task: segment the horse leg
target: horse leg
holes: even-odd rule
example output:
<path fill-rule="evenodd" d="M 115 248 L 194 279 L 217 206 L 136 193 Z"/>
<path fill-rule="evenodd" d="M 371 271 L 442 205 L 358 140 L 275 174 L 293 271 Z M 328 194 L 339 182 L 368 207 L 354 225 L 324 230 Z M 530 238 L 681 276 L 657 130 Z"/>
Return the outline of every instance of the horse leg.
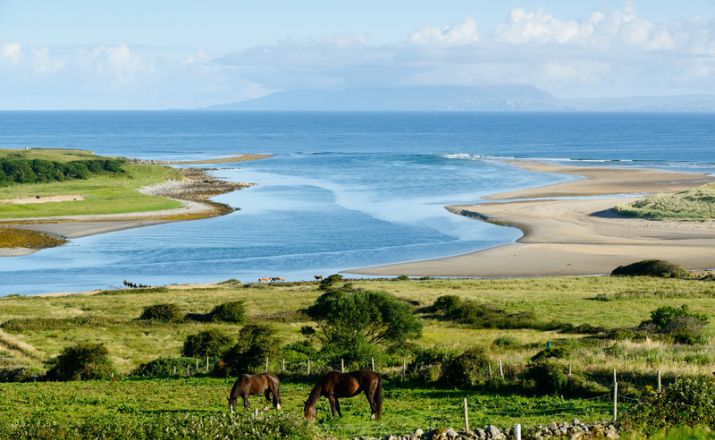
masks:
<path fill-rule="evenodd" d="M 330 402 L 330 411 L 333 415 L 334 418 L 335 416 L 336 407 L 335 409 L 335 403 L 337 400 L 334 395 L 332 395 L 332 394 L 328 396 L 328 402 Z"/>
<path fill-rule="evenodd" d="M 364 391 L 369 404 L 371 409 L 371 420 L 375 420 L 377 416 L 376 413 L 376 408 L 375 395 L 377 388 L 376 384 L 370 384 L 370 386 Z"/>
<path fill-rule="evenodd" d="M 270 388 L 267 388 L 264 393 L 265 397 L 267 403 L 271 403 L 271 396 L 272 392 Z"/>
<path fill-rule="evenodd" d="M 277 384 L 273 384 L 272 382 L 271 387 L 271 392 L 273 396 L 273 407 L 279 410 L 281 409 L 281 401 L 280 396 L 279 385 Z"/>
<path fill-rule="evenodd" d="M 244 409 L 248 409 L 249 407 L 249 402 L 248 395 L 246 394 L 244 394 L 240 397 L 242 397 L 244 406 Z"/>
<path fill-rule="evenodd" d="M 339 400 L 336 396 L 335 401 L 335 405 L 337 412 L 340 418 L 341 417 L 342 417 L 341 409 L 340 407 Z"/>

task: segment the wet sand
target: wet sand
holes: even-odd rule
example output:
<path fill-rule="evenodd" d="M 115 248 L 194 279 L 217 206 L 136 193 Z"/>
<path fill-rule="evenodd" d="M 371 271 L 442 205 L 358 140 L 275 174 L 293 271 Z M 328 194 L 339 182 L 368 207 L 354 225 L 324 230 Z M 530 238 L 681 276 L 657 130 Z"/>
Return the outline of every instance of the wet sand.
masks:
<path fill-rule="evenodd" d="M 682 191 L 713 181 L 713 177 L 700 173 L 672 173 L 668 171 L 618 168 L 562 166 L 528 161 L 519 161 L 512 164 L 534 171 L 553 172 L 581 176 L 582 179 L 548 186 L 492 195 L 488 199 L 497 200 L 543 198 L 547 200 L 527 200 L 446 207 L 451 212 L 500 225 L 518 227 L 525 235 L 515 243 L 459 256 L 346 271 L 350 273 L 377 275 L 447 276 L 486 277 L 572 275 L 598 275 L 608 273 L 617 266 L 648 258 L 667 259 L 693 270 L 715 268 L 715 222 L 654 221 L 621 217 L 610 210 L 613 206 L 638 199 L 619 197 L 590 199 L 548 200 L 551 197 L 582 197 L 618 194 L 653 193 Z"/>

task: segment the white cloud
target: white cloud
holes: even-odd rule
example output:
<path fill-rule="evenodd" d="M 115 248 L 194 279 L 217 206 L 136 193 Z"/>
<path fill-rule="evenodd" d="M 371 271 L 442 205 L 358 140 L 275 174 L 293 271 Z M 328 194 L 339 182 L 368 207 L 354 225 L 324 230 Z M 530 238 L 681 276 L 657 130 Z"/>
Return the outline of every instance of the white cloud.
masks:
<path fill-rule="evenodd" d="M 11 64 L 17 65 L 20 61 L 22 50 L 22 46 L 18 43 L 3 43 L 2 46 L 2 55 L 5 59 L 9 60 Z"/>
<path fill-rule="evenodd" d="M 463 22 L 440 28 L 430 26 L 426 26 L 411 35 L 410 40 L 411 44 L 433 44 L 462 45 L 475 43 L 479 41 L 480 37 L 476 20 L 471 17 L 467 17 Z"/>
<path fill-rule="evenodd" d="M 400 42 L 389 44 L 371 44 L 365 36 L 340 34 L 303 40 L 285 38 L 272 45 L 265 45 L 218 56 L 207 51 L 129 46 L 125 44 L 79 47 L 30 47 L 17 42 L 0 42 L 0 94 L 6 107 L 18 102 L 25 106 L 43 107 L 48 99 L 54 99 L 60 107 L 84 106 L 156 108 L 198 106 L 257 97 L 276 90 L 311 88 L 341 88 L 367 86 L 531 84 L 559 96 L 606 96 L 684 94 L 713 94 L 715 90 L 715 17 L 700 17 L 655 22 L 639 15 L 631 4 L 621 10 L 593 12 L 579 19 L 563 19 L 543 9 L 529 10 L 518 8 L 509 12 L 502 24 L 491 29 L 480 28 L 477 18 L 467 17 L 452 24 L 436 24 L 420 28 Z"/>

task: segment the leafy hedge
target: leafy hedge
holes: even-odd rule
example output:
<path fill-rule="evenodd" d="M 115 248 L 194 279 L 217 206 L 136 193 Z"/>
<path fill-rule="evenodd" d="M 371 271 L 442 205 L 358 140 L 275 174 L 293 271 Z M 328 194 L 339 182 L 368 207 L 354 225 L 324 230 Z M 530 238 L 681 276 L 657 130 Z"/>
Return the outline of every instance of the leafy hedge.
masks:
<path fill-rule="evenodd" d="M 85 179 L 95 174 L 108 173 L 119 173 L 123 172 L 124 159 L 100 159 L 80 160 L 65 162 L 52 161 L 40 159 L 10 158 L 0 158 L 0 186 L 8 186 L 14 184 L 41 183 L 80 179 Z"/>
<path fill-rule="evenodd" d="M 80 420 L 58 419 L 58 416 L 49 414 L 37 414 L 28 419 L 21 419 L 12 423 L 0 424 L 0 438 L 18 440 L 77 440 L 92 439 L 115 440 L 131 439 L 140 440 L 180 440 L 190 439 L 199 440 L 220 439 L 275 440 L 288 438 L 298 440 L 306 440 L 315 438 L 313 430 L 302 417 L 283 412 L 270 412 L 254 418 L 252 414 L 240 413 L 234 415 L 226 414 L 192 415 L 188 414 L 167 414 L 138 416 L 119 414 L 103 415 Z"/>

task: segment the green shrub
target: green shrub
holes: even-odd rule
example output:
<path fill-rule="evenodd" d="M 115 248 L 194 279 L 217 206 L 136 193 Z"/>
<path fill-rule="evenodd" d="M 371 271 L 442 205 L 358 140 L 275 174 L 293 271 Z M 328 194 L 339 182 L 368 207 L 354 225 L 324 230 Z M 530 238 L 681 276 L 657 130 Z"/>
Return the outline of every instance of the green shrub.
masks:
<path fill-rule="evenodd" d="M 675 342 L 687 344 L 694 344 L 704 342 L 703 332 L 704 328 L 708 321 L 707 316 L 701 314 L 691 313 L 685 304 L 679 308 L 667 306 L 661 307 L 651 312 L 650 320 L 644 321 L 640 324 L 639 329 L 643 331 L 655 332 L 672 336 Z"/>
<path fill-rule="evenodd" d="M 201 358 L 219 356 L 229 349 L 235 342 L 234 338 L 219 330 L 211 329 L 212 330 L 203 331 L 197 334 L 187 336 L 183 345 L 182 354 L 187 357 L 197 357 Z"/>
<path fill-rule="evenodd" d="M 234 301 L 218 305 L 210 313 L 211 321 L 216 321 L 232 323 L 244 323 L 246 320 L 246 313 L 244 301 Z"/>
<path fill-rule="evenodd" d="M 81 343 L 74 346 L 65 348 L 61 354 L 48 362 L 49 368 L 45 376 L 47 380 L 56 381 L 82 380 L 95 379 L 105 379 L 110 377 L 114 371 L 113 365 L 109 357 L 109 352 L 105 346 L 101 344 Z"/>
<path fill-rule="evenodd" d="M 19 440 L 81 440 L 88 439 L 121 440 L 128 439 L 139 440 L 232 439 L 253 440 L 275 440 L 289 438 L 295 440 L 310 440 L 316 437 L 313 427 L 298 415 L 280 411 L 273 411 L 254 417 L 252 413 L 238 412 L 234 414 L 191 414 L 187 413 L 130 415 L 119 413 L 112 413 L 78 419 L 60 418 L 54 414 L 38 413 L 11 423 L 0 424 L 0 438 Z"/>
<path fill-rule="evenodd" d="M 537 353 L 531 359 L 532 362 L 537 362 L 546 359 L 564 359 L 570 357 L 570 351 L 565 348 L 559 347 L 557 348 L 548 348 Z"/>
<path fill-rule="evenodd" d="M 130 374 L 134 376 L 164 378 L 173 376 L 176 374 L 184 374 L 188 368 L 192 370 L 196 368 L 196 359 L 188 357 L 179 357 L 177 358 L 158 358 L 147 363 L 142 364 L 134 370 Z"/>
<path fill-rule="evenodd" d="M 241 329 L 238 336 L 238 342 L 226 352 L 223 354 L 222 359 L 218 362 L 214 371 L 216 375 L 223 376 L 235 376 L 242 373 L 263 372 L 266 358 L 275 360 L 280 352 L 280 344 L 275 332 L 270 326 L 263 324 L 248 324 Z"/>
<path fill-rule="evenodd" d="M 142 314 L 139 319 L 160 322 L 177 322 L 182 320 L 183 318 L 182 312 L 178 306 L 174 304 L 156 304 L 144 308 Z"/>
<path fill-rule="evenodd" d="M 34 371 L 28 368 L 24 367 L 15 367 L 11 368 L 0 368 L 0 383 L 13 382 L 25 382 L 31 380 L 36 377 Z"/>
<path fill-rule="evenodd" d="M 394 279 L 397 281 L 409 281 L 410 279 L 411 278 L 406 275 L 400 275 Z"/>
<path fill-rule="evenodd" d="M 514 337 L 510 336 L 502 336 L 495 339 L 492 343 L 492 347 L 503 348 L 511 348 L 518 347 L 522 344 Z"/>
<path fill-rule="evenodd" d="M 408 367 L 408 372 L 413 378 L 422 382 L 435 382 L 441 379 L 445 365 L 459 354 L 456 350 L 444 347 L 439 347 L 425 348 L 417 347 L 413 353 L 413 358 Z"/>
<path fill-rule="evenodd" d="M 465 351 L 460 355 L 452 359 L 445 364 L 442 379 L 445 383 L 455 386 L 469 386 L 482 385 L 489 381 L 489 361 L 484 350 L 480 347 L 475 347 Z"/>
<path fill-rule="evenodd" d="M 569 379 L 563 366 L 556 362 L 549 360 L 542 360 L 537 362 L 533 362 L 529 364 L 523 373 L 523 379 L 528 382 L 531 387 L 538 393 L 543 394 L 554 394 L 566 390 Z"/>
<path fill-rule="evenodd" d="M 619 266 L 610 273 L 614 276 L 647 276 L 669 278 L 684 278 L 688 277 L 688 272 L 681 267 L 673 263 L 663 260 L 652 259 L 650 260 L 644 260 L 624 266 Z"/>
<path fill-rule="evenodd" d="M 681 425 L 692 426 L 701 425 L 715 428 L 715 381 L 710 377 L 687 377 L 679 379 L 659 393 L 651 389 L 646 390 L 640 400 L 627 414 L 627 422 L 648 434 L 667 427 Z"/>
<path fill-rule="evenodd" d="M 323 279 L 319 284 L 319 289 L 323 290 L 327 290 L 328 289 L 334 285 L 342 281 L 343 281 L 343 276 L 339 274 L 333 274 Z"/>
<path fill-rule="evenodd" d="M 437 298 L 434 302 L 432 308 L 433 312 L 442 313 L 447 317 L 451 317 L 455 315 L 462 304 L 462 299 L 455 295 L 445 295 Z"/>

